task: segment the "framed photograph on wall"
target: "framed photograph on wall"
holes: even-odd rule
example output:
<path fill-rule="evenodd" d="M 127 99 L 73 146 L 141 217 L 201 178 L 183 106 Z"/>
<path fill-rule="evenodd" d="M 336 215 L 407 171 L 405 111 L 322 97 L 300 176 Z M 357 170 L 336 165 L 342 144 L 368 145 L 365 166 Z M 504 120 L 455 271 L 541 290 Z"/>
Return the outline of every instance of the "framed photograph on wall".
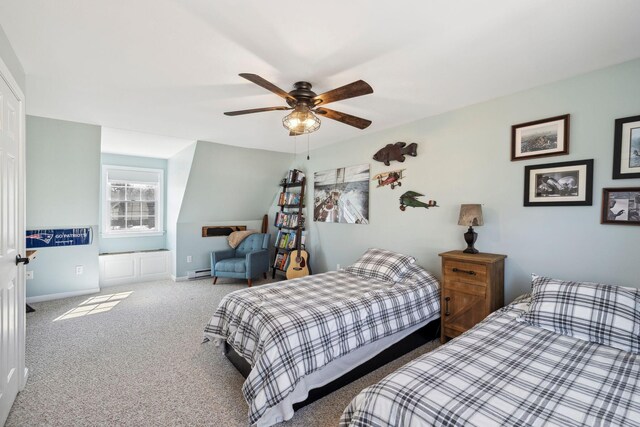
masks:
<path fill-rule="evenodd" d="M 369 163 L 322 171 L 314 173 L 314 222 L 365 224 L 369 224 L 369 190 L 370 168 Z"/>
<path fill-rule="evenodd" d="M 640 187 L 634 187 L 632 188 L 603 188 L 602 201 L 601 224 L 636 225 L 640 225 Z"/>
<path fill-rule="evenodd" d="M 569 122 L 570 114 L 519 124 L 512 126 L 512 134 L 511 161 L 550 156 L 569 154 Z"/>
<path fill-rule="evenodd" d="M 524 206 L 592 206 L 593 176 L 593 159 L 585 160 L 527 166 L 525 167 Z"/>
<path fill-rule="evenodd" d="M 614 154 L 613 179 L 640 178 L 640 115 L 615 120 L 614 142 Z"/>

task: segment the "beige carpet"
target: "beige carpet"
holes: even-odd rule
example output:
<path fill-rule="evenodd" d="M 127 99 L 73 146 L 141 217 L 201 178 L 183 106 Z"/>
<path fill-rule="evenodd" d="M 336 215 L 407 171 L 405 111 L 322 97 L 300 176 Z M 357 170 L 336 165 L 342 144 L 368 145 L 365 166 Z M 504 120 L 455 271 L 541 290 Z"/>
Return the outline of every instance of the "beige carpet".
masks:
<path fill-rule="evenodd" d="M 33 304 L 37 311 L 27 315 L 27 345 L 26 360 L 30 373 L 26 389 L 19 394 L 7 421 L 6 426 L 105 426 L 110 425 L 145 426 L 247 426 L 247 406 L 241 394 L 242 377 L 213 344 L 201 344 L 203 328 L 222 297 L 229 292 L 246 287 L 240 281 L 222 280 L 215 287 L 207 280 L 174 283 L 170 281 L 154 282 L 106 288 L 99 294 Z M 336 426 L 343 409 L 358 392 L 419 355 L 437 347 L 437 340 L 426 345 L 297 412 L 284 426 Z"/>

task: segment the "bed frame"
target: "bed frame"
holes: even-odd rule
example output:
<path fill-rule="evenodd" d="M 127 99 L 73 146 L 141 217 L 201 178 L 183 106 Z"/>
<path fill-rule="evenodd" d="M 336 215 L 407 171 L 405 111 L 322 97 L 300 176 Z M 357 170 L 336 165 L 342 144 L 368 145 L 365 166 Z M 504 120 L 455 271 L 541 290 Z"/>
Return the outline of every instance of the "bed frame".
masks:
<path fill-rule="evenodd" d="M 440 333 L 440 319 L 439 317 L 389 347 L 370 359 L 329 383 L 321 387 L 310 390 L 306 400 L 293 405 L 294 412 L 295 411 L 333 392 L 417 348 L 439 337 Z M 244 378 L 247 378 L 251 370 L 250 364 L 231 347 L 225 341 L 224 350 L 225 356 L 236 368 Z"/>

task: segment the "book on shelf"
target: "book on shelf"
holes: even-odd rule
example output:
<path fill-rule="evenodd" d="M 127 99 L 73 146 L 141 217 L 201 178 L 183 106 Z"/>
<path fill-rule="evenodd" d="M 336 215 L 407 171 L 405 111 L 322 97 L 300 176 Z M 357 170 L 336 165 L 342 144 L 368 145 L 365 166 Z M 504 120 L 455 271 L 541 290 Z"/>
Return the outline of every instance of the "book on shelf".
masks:
<path fill-rule="evenodd" d="M 287 230 L 279 230 L 276 237 L 275 247 L 281 249 L 296 249 L 297 234 L 296 230 L 285 231 Z M 305 241 L 305 236 L 304 232 L 301 232 L 301 244 L 304 245 Z"/>
<path fill-rule="evenodd" d="M 274 227 L 278 227 L 294 228 L 298 227 L 299 221 L 301 226 L 305 225 L 304 224 L 304 215 L 300 216 L 298 213 L 286 212 L 278 212 L 275 217 Z"/>
<path fill-rule="evenodd" d="M 285 268 L 283 268 L 286 262 L 288 255 L 287 253 L 278 253 L 276 257 L 273 265 L 274 267 L 275 268 L 283 270 Z"/>
<path fill-rule="evenodd" d="M 279 265 L 278 266 L 279 269 L 281 270 L 285 270 L 285 269 L 289 255 L 288 253 L 282 253 L 282 257 Z"/>
<path fill-rule="evenodd" d="M 283 237 L 282 242 L 281 240 L 280 247 L 282 248 L 286 248 L 290 239 L 290 234 L 285 234 Z"/>
<path fill-rule="evenodd" d="M 300 202 L 300 193 L 298 192 L 281 192 L 279 197 L 278 204 L 279 206 L 292 205 L 298 205 Z"/>
<path fill-rule="evenodd" d="M 303 178 L 305 178 L 305 174 L 301 171 L 296 169 L 291 169 L 293 170 L 289 170 L 284 180 L 283 181 L 284 184 L 294 184 L 302 182 Z"/>

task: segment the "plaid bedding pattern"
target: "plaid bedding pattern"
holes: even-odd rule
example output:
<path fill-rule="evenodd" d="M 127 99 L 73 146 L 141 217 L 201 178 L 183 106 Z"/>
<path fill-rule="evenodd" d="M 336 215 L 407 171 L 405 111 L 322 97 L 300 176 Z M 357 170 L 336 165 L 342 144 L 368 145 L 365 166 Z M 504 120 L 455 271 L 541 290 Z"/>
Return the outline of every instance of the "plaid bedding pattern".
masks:
<path fill-rule="evenodd" d="M 372 278 L 378 280 L 395 282 L 400 280 L 411 264 L 415 263 L 415 258 L 382 249 L 374 248 L 370 248 L 352 265 L 346 268 L 346 271 L 361 277 Z"/>
<path fill-rule="evenodd" d="M 523 299 L 496 312 L 472 329 L 451 342 L 411 362 L 374 385 L 367 388 L 354 398 L 343 414 L 340 426 L 475 426 L 479 427 L 496 426 L 640 426 L 640 359 L 638 355 L 530 326 L 515 320 L 528 306 L 530 299 Z"/>
<path fill-rule="evenodd" d="M 529 310 L 520 317 L 521 320 L 535 326 L 562 334 L 640 354 L 640 289 L 629 288 L 593 283 L 569 282 L 535 275 L 532 284 L 532 302 Z"/>
<path fill-rule="evenodd" d="M 439 284 L 433 276 L 420 267 L 413 264 L 398 284 L 362 278 L 344 271 L 331 272 L 233 292 L 224 297 L 205 329 L 205 339 L 224 340 L 251 364 L 252 369 L 242 388 L 244 396 L 249 406 L 249 423 L 255 424 L 267 409 L 277 404 L 293 391 L 300 379 L 344 355 L 367 344 L 438 316 L 439 312 Z"/>

